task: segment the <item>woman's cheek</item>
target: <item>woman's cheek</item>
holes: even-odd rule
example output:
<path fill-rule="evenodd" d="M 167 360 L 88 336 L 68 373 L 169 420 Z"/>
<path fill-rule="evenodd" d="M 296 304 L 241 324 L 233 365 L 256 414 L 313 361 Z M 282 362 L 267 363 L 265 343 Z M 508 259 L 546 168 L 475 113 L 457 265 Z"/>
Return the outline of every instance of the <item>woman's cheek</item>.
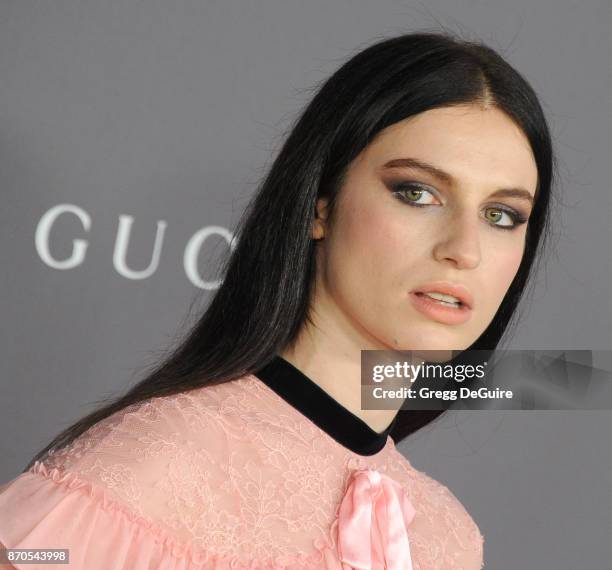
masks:
<path fill-rule="evenodd" d="M 347 238 L 346 246 L 358 257 L 363 271 L 379 271 L 386 268 L 388 270 L 392 268 L 394 263 L 398 263 L 398 256 L 406 246 L 404 238 L 405 228 L 396 227 L 396 221 L 389 218 L 388 212 L 374 204 L 360 208 L 353 212 L 344 234 Z"/>
<path fill-rule="evenodd" d="M 515 277 L 521 262 L 524 250 L 516 248 L 505 253 L 498 251 L 495 257 L 495 266 L 491 272 L 491 278 L 495 281 L 490 284 L 493 290 L 497 291 L 497 303 L 500 304 Z"/>

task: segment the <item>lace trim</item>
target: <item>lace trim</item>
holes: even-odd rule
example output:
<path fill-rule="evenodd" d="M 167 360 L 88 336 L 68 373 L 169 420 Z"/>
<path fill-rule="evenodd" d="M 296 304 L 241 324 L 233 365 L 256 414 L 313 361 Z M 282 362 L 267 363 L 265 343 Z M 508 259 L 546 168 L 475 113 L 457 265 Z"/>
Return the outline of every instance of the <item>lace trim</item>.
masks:
<path fill-rule="evenodd" d="M 27 472 L 44 478 L 63 488 L 84 493 L 92 499 L 98 507 L 111 514 L 125 517 L 131 523 L 148 532 L 156 543 L 174 557 L 179 559 L 188 558 L 192 563 L 200 564 L 211 562 L 233 568 L 237 568 L 245 566 L 251 568 L 278 568 L 278 565 L 309 564 L 321 563 L 323 557 L 320 551 L 311 556 L 283 557 L 287 560 L 268 560 L 261 562 L 245 561 L 236 555 L 227 556 L 206 551 L 195 545 L 186 543 L 174 537 L 151 518 L 135 513 L 115 499 L 110 498 L 104 490 L 96 485 L 82 478 L 78 474 L 68 471 L 63 471 L 57 468 L 49 469 L 42 461 L 37 461 Z"/>

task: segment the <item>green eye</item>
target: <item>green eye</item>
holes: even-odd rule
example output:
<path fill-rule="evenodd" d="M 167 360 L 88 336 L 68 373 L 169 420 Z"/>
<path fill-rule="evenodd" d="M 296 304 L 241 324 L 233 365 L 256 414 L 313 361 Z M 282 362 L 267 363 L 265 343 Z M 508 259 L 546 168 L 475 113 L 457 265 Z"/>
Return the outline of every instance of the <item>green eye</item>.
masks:
<path fill-rule="evenodd" d="M 435 197 L 434 194 L 428 190 L 420 187 L 414 184 L 404 184 L 406 183 L 393 186 L 393 194 L 401 201 L 419 207 L 432 205 L 432 202 L 417 202 L 420 200 L 424 193 L 430 195 L 432 201 Z"/>
<path fill-rule="evenodd" d="M 503 229 L 514 229 L 526 221 L 526 220 L 517 213 L 513 211 L 500 208 L 487 208 L 485 216 L 487 220 L 492 222 L 497 227 Z M 503 216 L 507 217 L 510 223 L 499 223 Z M 493 212 L 493 217 L 487 217 L 488 212 Z"/>
<path fill-rule="evenodd" d="M 419 189 L 410 189 L 405 192 L 405 196 L 407 196 L 411 201 L 413 197 L 415 197 L 415 201 L 419 199 L 422 195 L 424 191 L 425 190 Z"/>
<path fill-rule="evenodd" d="M 487 212 L 493 212 L 495 217 L 496 214 L 497 216 L 498 217 L 490 218 L 488 219 L 493 222 L 498 222 L 501 218 L 503 214 L 503 212 L 499 210 L 491 209 L 487 209 Z"/>

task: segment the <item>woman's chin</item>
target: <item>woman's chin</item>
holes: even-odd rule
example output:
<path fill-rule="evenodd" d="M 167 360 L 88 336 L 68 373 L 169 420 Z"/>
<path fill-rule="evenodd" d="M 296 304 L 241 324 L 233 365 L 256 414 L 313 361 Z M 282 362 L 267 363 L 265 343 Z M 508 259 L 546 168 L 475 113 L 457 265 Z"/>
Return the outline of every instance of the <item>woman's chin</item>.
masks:
<path fill-rule="evenodd" d="M 417 338 L 395 339 L 398 341 L 393 343 L 393 350 L 406 351 L 436 351 L 440 353 L 440 361 L 443 361 L 450 352 L 464 350 L 472 344 L 472 340 L 449 335 L 445 336 L 440 333 L 424 334 L 422 330 Z M 432 356 L 437 358 L 438 355 L 434 354 Z"/>

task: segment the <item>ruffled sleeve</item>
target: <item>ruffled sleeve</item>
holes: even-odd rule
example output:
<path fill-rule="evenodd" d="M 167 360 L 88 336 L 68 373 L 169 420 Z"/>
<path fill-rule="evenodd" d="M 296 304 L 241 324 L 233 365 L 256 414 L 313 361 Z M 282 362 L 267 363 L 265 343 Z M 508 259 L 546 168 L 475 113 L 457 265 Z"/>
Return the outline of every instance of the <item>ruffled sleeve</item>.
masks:
<path fill-rule="evenodd" d="M 12 564 L 20 570 L 67 568 L 94 570 L 122 569 L 141 570 L 157 569 L 178 570 L 199 567 L 206 561 L 206 554 L 193 545 L 179 541 L 153 520 L 136 514 L 125 505 L 109 497 L 105 489 L 83 479 L 76 474 L 48 468 L 38 461 L 32 468 L 0 488 L 0 541 L 6 548 L 21 549 L 66 548 L 69 552 L 69 564 Z"/>

